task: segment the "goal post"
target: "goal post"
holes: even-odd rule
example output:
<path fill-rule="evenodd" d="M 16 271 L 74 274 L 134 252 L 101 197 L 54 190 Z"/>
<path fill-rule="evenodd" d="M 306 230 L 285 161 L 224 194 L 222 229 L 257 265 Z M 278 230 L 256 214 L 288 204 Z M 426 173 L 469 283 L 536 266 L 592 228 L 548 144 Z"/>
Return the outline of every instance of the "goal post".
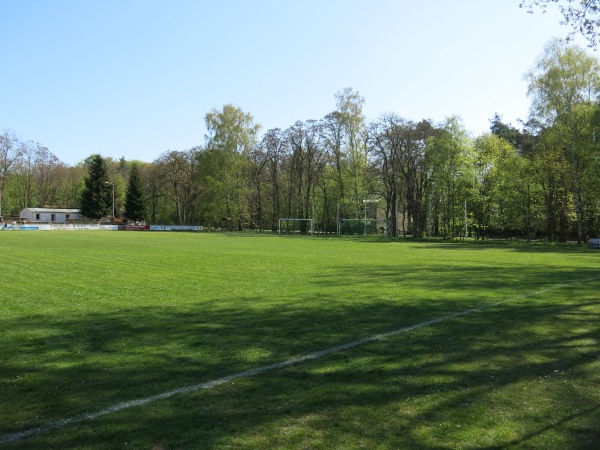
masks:
<path fill-rule="evenodd" d="M 347 235 L 361 235 L 372 234 L 376 233 L 377 219 L 347 218 L 340 218 L 338 224 L 338 235 L 346 234 Z"/>
<path fill-rule="evenodd" d="M 343 218 L 338 220 L 338 236 L 345 235 L 382 235 L 389 238 L 390 226 L 390 221 L 383 219 L 368 219 Z"/>
<path fill-rule="evenodd" d="M 314 235 L 314 219 L 292 218 L 279 218 L 278 223 L 278 233 L 281 234 L 284 232 L 288 234 L 297 233 L 310 232 L 311 235 Z M 303 225 L 305 223 L 309 226 L 308 231 Z"/>
<path fill-rule="evenodd" d="M 382 234 L 387 236 L 389 232 L 389 226 L 387 219 L 381 215 L 378 205 L 381 199 L 373 195 L 369 194 L 362 201 L 362 206 L 358 203 L 351 205 L 347 203 L 344 209 L 348 212 L 352 210 L 355 215 L 354 217 L 344 217 L 343 213 L 340 208 L 340 204 L 338 203 L 336 216 L 337 224 L 337 235 L 369 235 Z"/>

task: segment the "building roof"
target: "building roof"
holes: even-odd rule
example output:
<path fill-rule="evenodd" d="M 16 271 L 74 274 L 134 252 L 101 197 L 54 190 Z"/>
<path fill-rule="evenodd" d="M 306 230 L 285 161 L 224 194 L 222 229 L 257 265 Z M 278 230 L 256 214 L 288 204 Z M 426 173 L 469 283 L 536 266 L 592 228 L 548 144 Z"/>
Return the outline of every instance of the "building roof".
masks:
<path fill-rule="evenodd" d="M 57 208 L 23 208 L 33 213 L 61 213 L 72 214 L 79 213 L 79 209 Z"/>

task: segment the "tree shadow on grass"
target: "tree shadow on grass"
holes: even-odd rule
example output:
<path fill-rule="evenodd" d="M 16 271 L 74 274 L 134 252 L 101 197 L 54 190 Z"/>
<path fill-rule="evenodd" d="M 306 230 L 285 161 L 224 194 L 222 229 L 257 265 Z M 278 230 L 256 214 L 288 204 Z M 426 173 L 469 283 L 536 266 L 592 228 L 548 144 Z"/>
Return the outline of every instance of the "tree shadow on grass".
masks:
<path fill-rule="evenodd" d="M 559 288 L 542 300 L 532 297 L 494 307 L 330 355 L 322 359 L 242 379 L 207 390 L 187 394 L 75 424 L 9 444 L 6 448 L 118 448 L 127 446 L 135 448 L 383 448 L 541 448 L 554 442 L 553 448 L 593 448 L 599 437 L 600 399 L 597 388 L 600 305 L 596 284 Z M 5 353 L 0 360 L 1 377 L 0 436 L 20 431 L 185 386 L 204 382 L 420 322 L 470 306 L 471 302 L 449 305 L 417 298 L 402 302 L 372 298 L 350 303 L 322 296 L 320 308 L 306 308 L 314 299 L 300 299 L 295 303 L 269 308 L 255 308 L 264 299 L 252 297 L 234 307 L 223 307 L 219 300 L 197 304 L 197 308 L 145 307 L 48 321 L 48 317 L 32 314 L 22 321 L 0 320 Z M 439 289 L 471 289 L 468 275 L 461 283 L 446 276 L 435 280 Z M 365 277 L 397 277 L 383 268 L 346 277 L 346 282 L 361 284 Z M 501 271 L 502 284 L 536 274 L 521 267 Z M 563 272 L 554 280 L 558 283 L 589 274 Z M 318 283 L 339 283 L 337 278 Z M 29 336 L 19 340 L 10 336 Z"/>
<path fill-rule="evenodd" d="M 447 300 L 458 297 L 458 304 L 463 306 L 484 304 L 507 300 L 520 295 L 527 294 L 561 285 L 572 285 L 585 288 L 583 285 L 600 279 L 600 270 L 594 267 L 573 269 L 569 267 L 548 265 L 506 264 L 490 266 L 491 262 L 471 260 L 468 264 L 439 266 L 435 271 L 431 271 L 431 264 L 421 262 L 406 266 L 369 266 L 354 268 L 343 266 L 335 268 L 336 277 L 325 275 L 316 275 L 313 283 L 325 287 L 336 287 L 350 289 L 355 285 L 364 286 L 376 283 L 390 285 L 390 292 L 394 291 L 393 286 L 397 286 L 398 299 L 402 301 L 411 301 L 410 294 L 426 291 L 440 302 L 433 302 L 437 307 L 436 311 L 442 313 L 457 307 L 457 302 Z"/>
<path fill-rule="evenodd" d="M 597 249 L 590 249 L 587 244 L 565 243 L 554 243 L 533 241 L 528 243 L 524 241 L 494 240 L 451 240 L 431 239 L 427 238 L 421 239 L 406 238 L 398 239 L 365 238 L 358 237 L 351 240 L 358 244 L 373 245 L 401 245 L 421 246 L 428 249 L 457 251 L 498 249 L 528 253 L 548 253 L 577 254 L 600 254 Z"/>
<path fill-rule="evenodd" d="M 434 248 L 440 250 L 488 250 L 493 248 L 526 253 L 551 253 L 574 254 L 588 254 L 596 252 L 600 255 L 598 250 L 588 248 L 587 244 L 580 245 L 572 243 L 562 244 L 535 242 L 527 243 L 527 242 L 493 241 L 486 240 L 482 241 L 430 241 L 426 240 L 413 242 L 414 244 L 421 243 L 425 246 Z M 401 241 L 406 243 L 409 241 Z"/>
<path fill-rule="evenodd" d="M 78 424 L 21 442 L 22 448 L 36 448 L 43 442 L 57 448 L 112 448 L 130 445 L 137 448 L 160 446 L 166 448 L 361 448 L 462 448 L 593 448 L 599 436 L 596 425 L 600 416 L 600 400 L 595 389 L 597 381 L 599 332 L 595 325 L 600 317 L 600 300 L 583 302 L 563 302 L 546 307 L 530 303 L 512 307 L 502 306 L 471 317 L 464 317 L 332 355 L 320 360 L 232 382 L 212 390 L 177 396 L 170 399 Z M 534 334 L 538 326 L 553 327 L 550 333 Z"/>

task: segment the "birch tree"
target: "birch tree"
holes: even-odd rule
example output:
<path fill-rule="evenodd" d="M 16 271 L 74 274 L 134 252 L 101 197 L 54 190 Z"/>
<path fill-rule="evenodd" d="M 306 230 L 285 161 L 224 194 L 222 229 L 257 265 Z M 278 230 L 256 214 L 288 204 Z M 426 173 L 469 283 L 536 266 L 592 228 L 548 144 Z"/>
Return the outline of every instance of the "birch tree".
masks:
<path fill-rule="evenodd" d="M 583 168 L 599 163 L 596 156 L 598 147 L 595 131 L 591 129 L 591 121 L 595 116 L 593 110 L 596 106 L 600 92 L 600 63 L 578 46 L 570 46 L 558 40 L 553 40 L 548 43 L 532 69 L 524 76 L 529 85 L 528 94 L 531 99 L 530 124 L 536 128 L 541 139 L 537 146 L 535 155 L 541 182 L 545 187 L 545 198 L 547 214 L 547 235 L 552 241 L 555 237 L 557 226 L 559 230 L 558 237 L 560 242 L 566 242 L 569 230 L 569 210 L 574 202 L 577 219 L 577 236 L 580 243 L 585 239 L 583 225 L 585 218 Z"/>
<path fill-rule="evenodd" d="M 249 220 L 249 195 L 247 179 L 250 152 L 255 145 L 260 125 L 255 123 L 252 115 L 231 104 L 225 104 L 221 110 L 214 109 L 205 115 L 205 122 L 208 133 L 206 137 L 206 150 L 210 152 L 217 152 L 222 159 L 222 163 L 218 169 L 220 173 L 215 173 L 210 176 L 212 182 L 218 184 L 218 189 L 222 195 L 225 209 L 224 215 L 230 229 L 234 224 L 240 231 Z"/>

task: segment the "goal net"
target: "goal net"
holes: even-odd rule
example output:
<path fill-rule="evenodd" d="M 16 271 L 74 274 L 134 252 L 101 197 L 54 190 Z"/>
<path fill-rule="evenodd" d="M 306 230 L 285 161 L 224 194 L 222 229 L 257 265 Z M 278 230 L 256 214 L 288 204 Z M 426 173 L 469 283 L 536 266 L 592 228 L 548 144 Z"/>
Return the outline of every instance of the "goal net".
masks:
<path fill-rule="evenodd" d="M 312 236 L 314 233 L 314 219 L 287 218 L 280 218 L 278 222 L 278 234 L 306 234 L 310 233 Z"/>
<path fill-rule="evenodd" d="M 348 219 L 340 219 L 338 223 L 338 235 L 364 235 L 383 234 L 387 236 L 389 232 L 389 222 L 385 220 L 369 219 L 371 218 L 364 219 L 350 218 Z"/>

